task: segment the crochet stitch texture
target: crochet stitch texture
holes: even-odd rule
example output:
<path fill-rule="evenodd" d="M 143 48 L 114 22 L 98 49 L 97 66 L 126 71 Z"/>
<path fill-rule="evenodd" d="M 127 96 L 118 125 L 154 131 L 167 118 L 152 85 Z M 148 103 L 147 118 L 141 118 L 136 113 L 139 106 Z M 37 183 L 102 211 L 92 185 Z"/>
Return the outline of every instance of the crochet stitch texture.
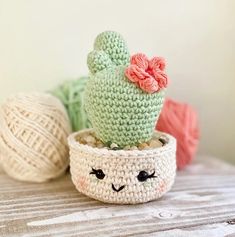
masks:
<path fill-rule="evenodd" d="M 169 191 L 173 184 L 176 172 L 176 162 L 175 157 L 176 143 L 175 139 L 171 136 L 163 133 L 155 132 L 153 136 L 160 137 L 164 137 L 167 142 L 164 146 L 156 149 L 144 150 L 143 151 L 137 150 L 133 151 L 101 149 L 82 144 L 77 141 L 77 137 L 81 136 L 88 133 L 93 130 L 87 129 L 69 135 L 68 141 L 70 148 L 70 169 L 72 180 L 78 191 L 93 198 L 107 203 L 130 204 L 142 203 L 157 199 Z M 137 177 L 141 171 L 145 171 L 150 174 L 154 172 L 156 177 L 148 179 L 144 182 L 140 182 Z M 103 178 L 99 179 L 92 173 L 92 169 L 101 169 L 103 173 Z M 114 191 L 112 187 L 113 186 L 117 189 L 123 188 L 120 192 Z"/>
<path fill-rule="evenodd" d="M 130 63 L 130 58 L 126 44 L 121 35 L 115 32 L 107 31 L 97 36 L 94 45 L 94 50 L 88 54 L 87 64 L 91 74 L 88 80 L 85 95 L 85 107 L 89 119 L 95 131 L 97 137 L 105 143 L 110 142 L 115 143 L 121 147 L 128 145 L 135 145 L 150 140 L 153 134 L 154 128 L 162 107 L 164 94 L 164 89 L 152 94 L 144 91 L 135 84 L 130 81 L 125 75 L 125 70 Z"/>

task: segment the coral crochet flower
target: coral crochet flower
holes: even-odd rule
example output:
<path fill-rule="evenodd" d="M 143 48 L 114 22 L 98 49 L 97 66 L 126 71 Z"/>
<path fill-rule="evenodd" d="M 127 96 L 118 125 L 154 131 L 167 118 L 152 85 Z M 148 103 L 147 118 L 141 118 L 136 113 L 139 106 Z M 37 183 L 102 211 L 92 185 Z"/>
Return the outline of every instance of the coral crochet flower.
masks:
<path fill-rule="evenodd" d="M 140 53 L 133 55 L 131 58 L 131 64 L 126 68 L 125 73 L 126 77 L 131 81 L 135 83 L 143 90 L 149 93 L 153 93 L 158 91 L 163 88 L 166 88 L 168 83 L 168 78 L 164 71 L 165 67 L 165 60 L 161 57 L 155 57 L 150 60 L 149 60 L 145 54 Z"/>

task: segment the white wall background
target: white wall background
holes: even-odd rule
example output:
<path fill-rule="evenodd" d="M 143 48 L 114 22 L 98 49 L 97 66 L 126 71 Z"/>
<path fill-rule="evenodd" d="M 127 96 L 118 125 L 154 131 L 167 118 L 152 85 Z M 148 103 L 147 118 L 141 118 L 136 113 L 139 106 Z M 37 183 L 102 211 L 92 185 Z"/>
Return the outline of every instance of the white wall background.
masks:
<path fill-rule="evenodd" d="M 168 95 L 176 99 L 191 103 L 199 112 L 201 128 L 201 142 L 199 152 L 214 155 L 229 160 L 235 160 L 235 13 L 235 0 L 229 0 L 115 0 L 0 0 L 0 102 L 8 95 L 20 91 L 38 90 L 42 91 L 50 89 L 67 79 L 71 79 L 87 74 L 86 55 L 92 48 L 93 40 L 98 33 L 105 30 L 115 30 L 123 34 L 127 41 L 131 52 L 144 52 L 150 56 L 157 55 L 164 56 L 168 62 L 167 70 L 171 79 L 171 83 Z"/>

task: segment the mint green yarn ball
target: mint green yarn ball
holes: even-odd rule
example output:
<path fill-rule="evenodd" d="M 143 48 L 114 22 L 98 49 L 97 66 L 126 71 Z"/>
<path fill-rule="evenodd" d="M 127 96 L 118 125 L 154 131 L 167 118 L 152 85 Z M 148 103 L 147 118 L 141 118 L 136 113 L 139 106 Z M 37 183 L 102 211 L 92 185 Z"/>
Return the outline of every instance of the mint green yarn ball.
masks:
<path fill-rule="evenodd" d="M 81 77 L 76 80 L 66 81 L 50 92 L 53 95 L 60 99 L 61 103 L 62 102 L 66 109 L 71 123 L 72 129 L 73 131 L 77 131 L 86 128 L 90 127 L 90 124 L 87 118 L 86 111 L 85 113 L 84 106 L 84 92 L 86 84 L 88 80 L 88 77 Z"/>
<path fill-rule="evenodd" d="M 156 121 L 160 113 L 163 104 L 164 90 L 153 94 L 146 93 L 125 77 L 124 71 L 126 66 L 120 66 L 114 66 L 103 70 L 91 76 L 88 80 L 85 92 L 85 107 L 89 119 L 95 131 L 97 137 L 105 143 L 111 142 L 116 144 L 121 147 L 129 145 L 130 146 L 145 142 L 151 139 L 152 137 Z"/>

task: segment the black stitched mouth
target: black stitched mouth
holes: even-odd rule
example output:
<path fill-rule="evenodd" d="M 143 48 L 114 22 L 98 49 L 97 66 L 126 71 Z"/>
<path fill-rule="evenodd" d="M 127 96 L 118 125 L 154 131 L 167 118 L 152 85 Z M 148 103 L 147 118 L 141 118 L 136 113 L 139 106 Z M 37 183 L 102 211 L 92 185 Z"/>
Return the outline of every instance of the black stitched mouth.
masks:
<path fill-rule="evenodd" d="M 121 191 L 125 186 L 126 185 L 120 186 L 117 190 L 115 187 L 113 183 L 112 185 L 112 189 L 117 192 Z"/>

